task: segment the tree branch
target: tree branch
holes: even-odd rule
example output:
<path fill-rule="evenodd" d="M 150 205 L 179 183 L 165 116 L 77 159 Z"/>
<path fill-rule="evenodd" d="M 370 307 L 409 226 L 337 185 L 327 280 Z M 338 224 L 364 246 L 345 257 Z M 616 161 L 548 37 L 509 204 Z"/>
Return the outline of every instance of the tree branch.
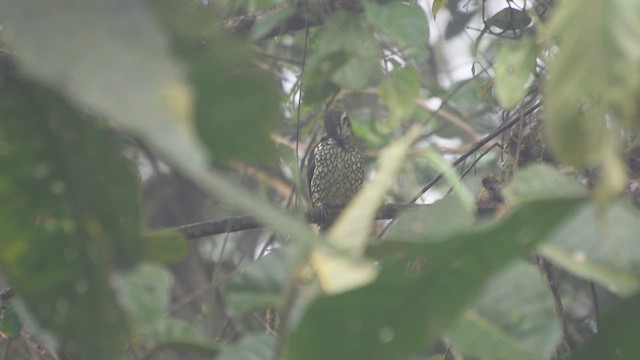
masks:
<path fill-rule="evenodd" d="M 193 239 L 206 236 L 259 228 L 264 225 L 258 221 L 252 216 L 243 215 L 214 220 L 210 220 L 181 226 L 173 229 L 180 232 L 189 239 Z M 376 220 L 396 218 L 402 211 L 424 207 L 430 205 L 404 204 L 386 204 L 381 207 L 376 216 Z M 326 223 L 339 216 L 342 210 L 339 208 L 328 208 L 326 216 L 322 214 L 319 208 L 313 208 L 305 211 L 305 215 L 309 222 L 315 224 L 322 223 Z"/>
<path fill-rule="evenodd" d="M 327 18 L 336 11 L 341 10 L 357 14 L 362 13 L 363 9 L 359 0 L 295 0 L 283 6 L 230 18 L 223 21 L 222 26 L 225 30 L 244 36 L 247 35 L 256 24 L 273 15 L 279 12 L 290 12 L 291 14 L 280 25 L 275 27 L 269 32 L 262 36 L 260 40 L 273 37 L 282 34 L 303 29 L 305 28 L 305 24 L 310 27 L 322 25 Z"/>

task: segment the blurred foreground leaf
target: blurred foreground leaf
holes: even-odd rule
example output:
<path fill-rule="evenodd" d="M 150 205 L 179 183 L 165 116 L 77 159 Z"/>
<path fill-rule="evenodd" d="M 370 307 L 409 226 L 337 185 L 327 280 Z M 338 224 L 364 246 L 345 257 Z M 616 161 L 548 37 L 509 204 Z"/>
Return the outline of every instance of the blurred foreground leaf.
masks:
<path fill-rule="evenodd" d="M 493 360 L 528 359 L 545 360 L 551 358 L 561 338 L 561 330 L 549 290 L 537 268 L 522 261 L 518 261 L 497 274 L 488 282 L 474 306 L 464 312 L 463 315 L 445 335 L 454 348 L 469 356 Z"/>
<path fill-rule="evenodd" d="M 91 359 L 114 359 L 117 350 L 122 348 L 127 331 L 123 315 L 117 306 L 107 278 L 108 266 L 129 267 L 137 262 L 143 250 L 140 238 L 137 178 L 131 164 L 122 156 L 114 142 L 99 130 L 95 121 L 83 115 L 45 88 L 6 76 L 0 95 L 0 110 L 3 116 L 0 126 L 0 200 L 3 205 L 0 209 L 0 257 L 2 268 L 11 280 L 17 293 L 40 323 L 57 335 L 71 354 L 78 352 Z"/>
<path fill-rule="evenodd" d="M 444 237 L 435 243 L 415 245 L 407 252 L 410 256 L 381 264 L 382 271 L 376 280 L 367 286 L 337 295 L 319 298 L 311 304 L 297 329 L 293 332 L 289 346 L 289 359 L 394 359 L 405 358 L 435 341 L 458 315 L 465 305 L 469 304 L 479 293 L 483 284 L 498 270 L 519 256 L 529 253 L 539 243 L 544 240 L 577 209 L 583 201 L 579 199 L 534 201 L 520 206 L 496 223 L 470 231 Z"/>

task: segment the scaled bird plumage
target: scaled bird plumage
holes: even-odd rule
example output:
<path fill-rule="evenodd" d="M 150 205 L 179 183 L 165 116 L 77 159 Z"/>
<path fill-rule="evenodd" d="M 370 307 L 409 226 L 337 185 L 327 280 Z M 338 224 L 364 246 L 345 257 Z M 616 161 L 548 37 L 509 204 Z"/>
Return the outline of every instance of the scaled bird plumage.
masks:
<path fill-rule="evenodd" d="M 308 162 L 307 177 L 312 206 L 324 208 L 329 207 L 341 207 L 346 205 L 361 187 L 364 180 L 364 170 L 363 147 L 353 133 L 350 121 L 344 112 L 330 111 L 326 114 L 324 121 L 325 134 L 310 153 Z"/>

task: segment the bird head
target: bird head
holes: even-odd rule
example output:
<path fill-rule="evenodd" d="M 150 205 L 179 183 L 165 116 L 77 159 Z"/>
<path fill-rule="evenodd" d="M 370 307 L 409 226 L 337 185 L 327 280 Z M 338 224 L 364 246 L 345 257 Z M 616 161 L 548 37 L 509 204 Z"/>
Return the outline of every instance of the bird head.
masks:
<path fill-rule="evenodd" d="M 334 110 L 330 110 L 325 116 L 324 123 L 325 131 L 328 137 L 332 138 L 339 141 L 344 138 L 353 136 L 353 132 L 350 120 L 345 112 Z"/>

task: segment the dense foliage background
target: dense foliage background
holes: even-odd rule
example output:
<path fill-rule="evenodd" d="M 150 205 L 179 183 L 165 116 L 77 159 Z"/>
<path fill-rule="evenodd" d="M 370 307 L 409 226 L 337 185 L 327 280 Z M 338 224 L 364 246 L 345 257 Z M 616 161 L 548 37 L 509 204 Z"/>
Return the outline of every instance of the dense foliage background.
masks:
<path fill-rule="evenodd" d="M 0 2 L 0 344 L 3 359 L 550 359 L 640 359 L 640 289 L 640 144 L 637 139 L 640 84 L 640 3 L 634 0 L 496 1 L 473 0 L 393 1 L 356 0 L 62 1 L 12 0 Z M 329 108 L 346 110 L 367 150 L 367 184 L 326 234 L 315 234 L 303 215 L 307 204 L 303 177 L 306 152 L 322 135 L 322 114 Z M 424 205 L 397 207 L 375 214 L 383 203 Z M 322 220 L 320 212 L 306 211 L 314 221 Z"/>

